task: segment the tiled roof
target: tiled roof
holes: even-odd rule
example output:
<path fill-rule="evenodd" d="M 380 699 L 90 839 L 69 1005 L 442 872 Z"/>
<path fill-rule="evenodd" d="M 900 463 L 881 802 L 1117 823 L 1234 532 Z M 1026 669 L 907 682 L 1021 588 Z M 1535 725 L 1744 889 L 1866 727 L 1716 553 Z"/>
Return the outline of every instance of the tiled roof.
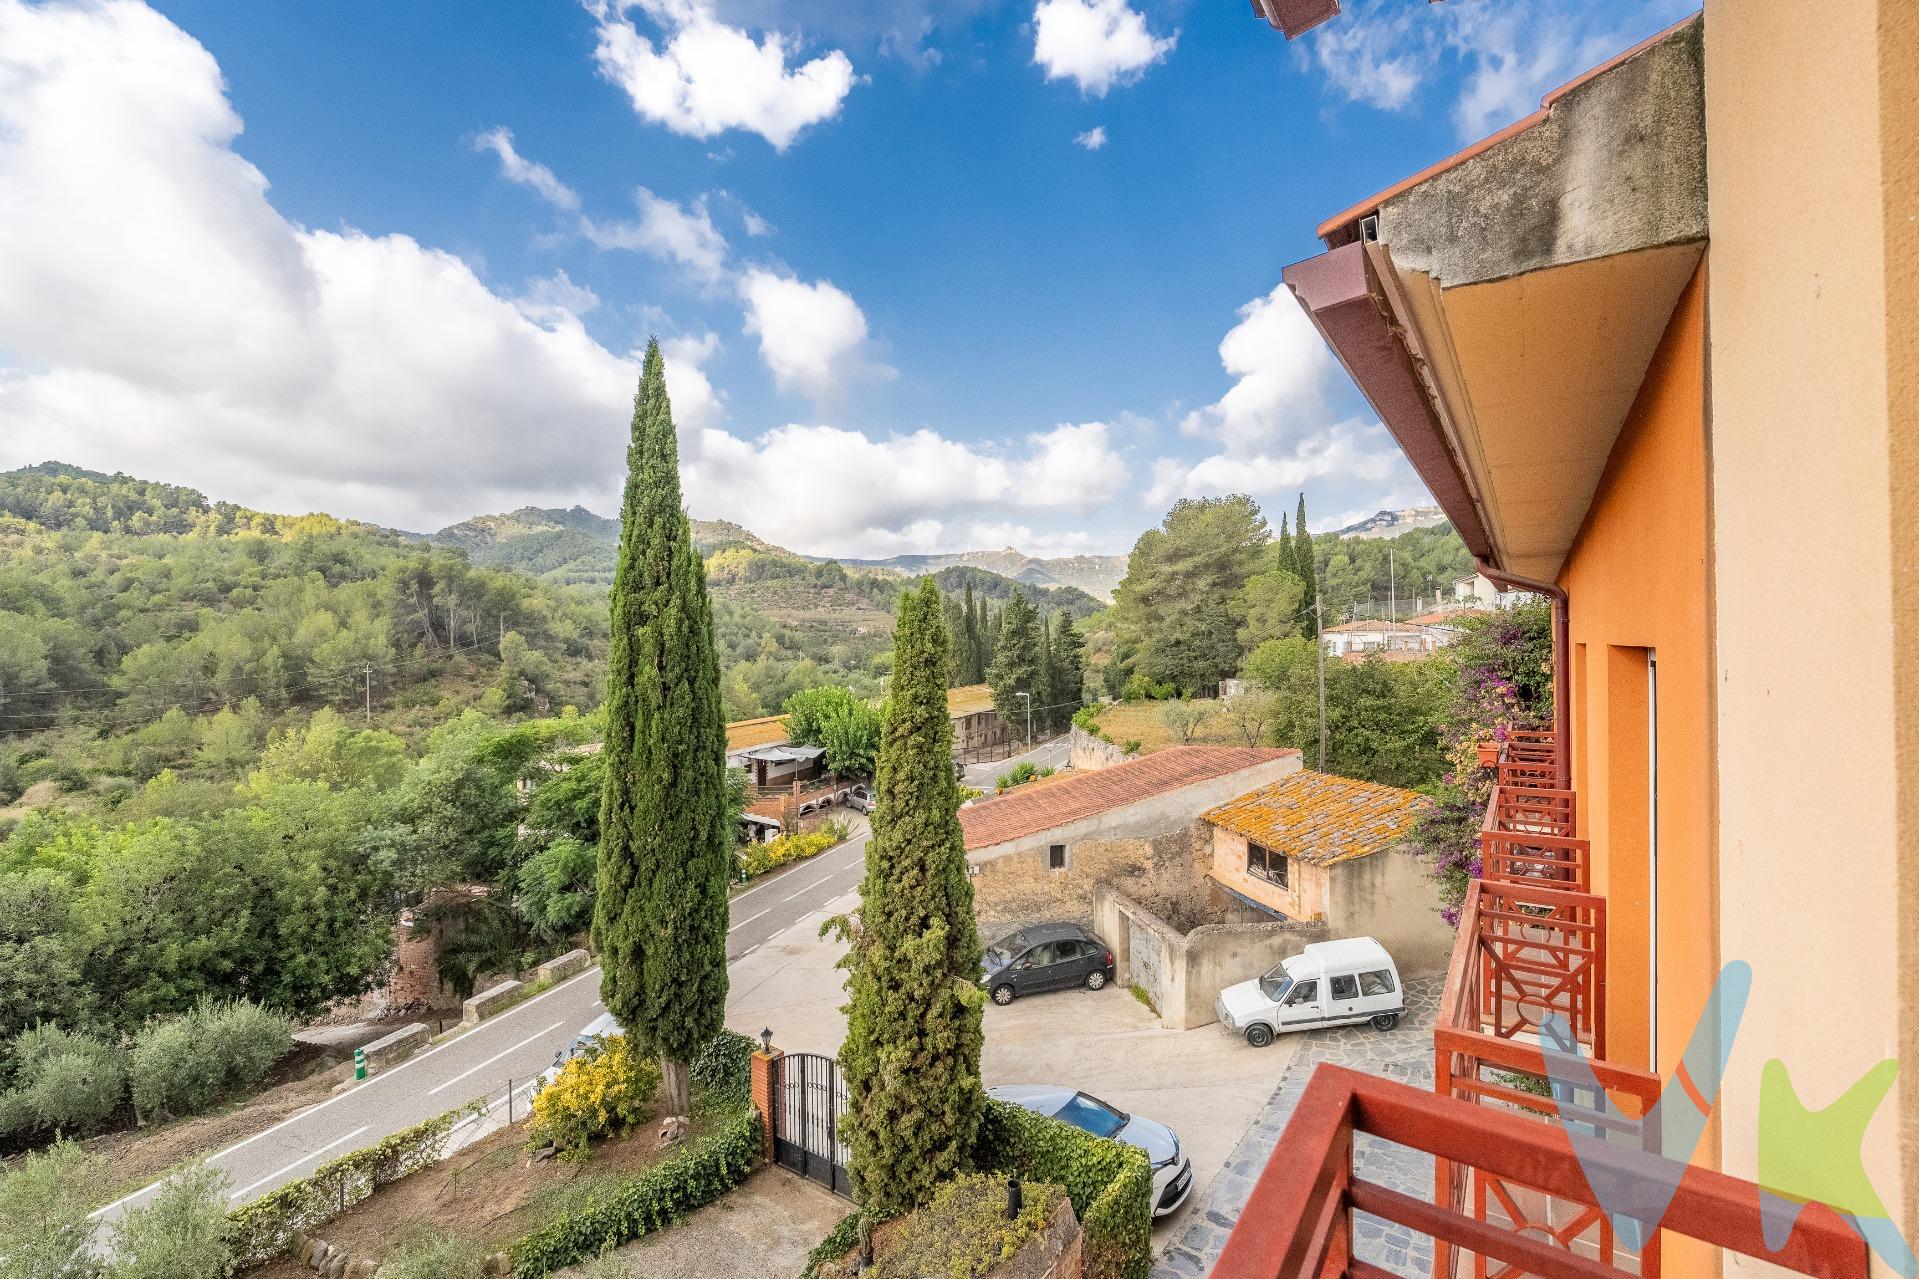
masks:
<path fill-rule="evenodd" d="M 1369 649 L 1349 651 L 1339 656 L 1341 661 L 1350 664 L 1357 664 L 1376 659 L 1397 663 L 1404 663 L 1425 661 L 1432 657 L 1434 653 L 1419 649 L 1400 648 L 1396 649 Z"/>
<path fill-rule="evenodd" d="M 993 709 L 993 700 L 990 685 L 980 684 L 947 689 L 947 697 L 950 717 L 960 718 Z"/>
<path fill-rule="evenodd" d="M 788 741 L 788 730 L 785 716 L 769 716 L 760 718 L 731 722 L 726 725 L 726 742 L 728 752 L 738 752 L 755 747 L 780 743 Z"/>
<path fill-rule="evenodd" d="M 1024 785 L 1004 795 L 965 806 L 959 812 L 968 851 L 1036 834 L 1095 814 L 1119 808 L 1263 764 L 1298 755 L 1297 750 L 1214 746 L 1175 746 L 1110 768 L 1066 773 L 1045 786 Z"/>
<path fill-rule="evenodd" d="M 1346 633 L 1357 632 L 1361 633 L 1382 632 L 1417 632 L 1422 628 L 1407 622 L 1392 622 L 1384 620 L 1367 620 L 1363 619 L 1325 628 L 1325 633 Z"/>
<path fill-rule="evenodd" d="M 1204 813 L 1204 820 L 1286 855 L 1322 865 L 1364 856 L 1392 846 L 1409 834 L 1420 812 L 1432 802 L 1412 791 L 1303 769 Z"/>

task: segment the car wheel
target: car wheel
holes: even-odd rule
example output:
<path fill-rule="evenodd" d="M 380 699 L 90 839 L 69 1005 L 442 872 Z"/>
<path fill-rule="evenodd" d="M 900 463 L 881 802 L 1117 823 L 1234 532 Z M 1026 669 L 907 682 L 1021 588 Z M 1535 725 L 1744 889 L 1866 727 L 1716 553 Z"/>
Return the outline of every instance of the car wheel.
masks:
<path fill-rule="evenodd" d="M 1264 1024 L 1255 1024 L 1247 1029 L 1245 1037 L 1250 1045 L 1257 1048 L 1262 1048 L 1270 1045 L 1273 1039 L 1273 1030 Z"/>
<path fill-rule="evenodd" d="M 996 1005 L 1003 1006 L 1009 1005 L 1014 1001 L 1016 993 L 1013 987 L 1009 984 L 1002 984 L 992 989 L 991 998 Z"/>
<path fill-rule="evenodd" d="M 1108 982 L 1107 974 L 1102 970 L 1094 970 L 1086 977 L 1085 984 L 1088 989 L 1096 991 L 1102 989 Z"/>
<path fill-rule="evenodd" d="M 1399 1020 L 1399 1013 L 1383 1013 L 1373 1016 L 1370 1020 L 1372 1026 L 1376 1029 L 1382 1031 L 1389 1031 L 1395 1028 Z"/>

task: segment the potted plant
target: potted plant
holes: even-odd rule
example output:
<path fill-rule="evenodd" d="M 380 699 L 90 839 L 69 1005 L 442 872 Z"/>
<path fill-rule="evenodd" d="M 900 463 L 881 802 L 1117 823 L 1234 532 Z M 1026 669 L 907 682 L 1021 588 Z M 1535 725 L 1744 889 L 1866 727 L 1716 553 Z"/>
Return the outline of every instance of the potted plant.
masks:
<path fill-rule="evenodd" d="M 1497 767 L 1501 744 L 1495 740 L 1484 740 L 1477 743 L 1477 761 L 1480 767 L 1485 768 Z"/>

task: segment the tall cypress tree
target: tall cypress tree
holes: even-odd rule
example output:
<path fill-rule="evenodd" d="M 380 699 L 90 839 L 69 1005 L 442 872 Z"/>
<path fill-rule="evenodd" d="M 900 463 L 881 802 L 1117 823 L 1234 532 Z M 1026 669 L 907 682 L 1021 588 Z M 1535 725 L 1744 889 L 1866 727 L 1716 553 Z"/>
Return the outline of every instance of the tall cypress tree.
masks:
<path fill-rule="evenodd" d="M 725 949 L 734 832 L 729 828 L 724 759 L 725 745 L 712 617 L 702 568 L 681 503 L 676 437 L 656 340 L 647 347 L 632 423 L 619 552 L 612 591 L 601 826 L 593 936 L 603 966 L 602 999 L 636 1045 L 661 1057 L 664 1100 L 671 1114 L 689 1114 L 688 1066 L 722 1026 L 728 983 Z"/>
<path fill-rule="evenodd" d="M 1037 714 L 1045 703 L 1039 699 L 1038 675 L 1039 643 L 1037 613 L 1020 588 L 1016 587 L 1000 613 L 992 663 L 986 675 L 1000 720 L 1014 736 L 1024 736 L 1029 702 L 1018 695 L 1023 692 L 1030 696 L 1032 710 Z"/>
<path fill-rule="evenodd" d="M 983 1109 L 980 1073 L 982 995 L 976 984 L 981 958 L 951 762 L 952 732 L 943 680 L 949 641 L 941 623 L 937 591 L 930 582 L 903 595 L 896 629 L 893 675 L 875 785 L 878 804 L 867 849 L 858 926 L 849 931 L 847 1033 L 839 1055 L 849 1095 L 841 1136 L 849 1143 L 856 1196 L 868 1212 L 888 1216 L 926 1202 L 939 1182 L 965 1168 Z"/>
<path fill-rule="evenodd" d="M 1058 723 L 1070 721 L 1083 694 L 1084 678 L 1083 641 L 1067 612 L 1061 610 L 1055 623 L 1051 648 L 1054 700 L 1065 704 L 1057 712 Z"/>
<path fill-rule="evenodd" d="M 963 631 L 952 638 L 962 654 L 962 685 L 973 685 L 983 682 L 985 664 L 982 658 L 982 629 L 978 602 L 970 578 L 965 585 Z"/>
<path fill-rule="evenodd" d="M 1051 635 L 1048 614 L 1040 613 L 1037 626 L 1038 647 L 1035 663 L 1033 698 L 1036 725 L 1049 731 L 1055 721 L 1057 713 L 1055 703 L 1060 700 L 1055 694 L 1053 661 L 1051 650 Z"/>
<path fill-rule="evenodd" d="M 1301 608 L 1301 629 L 1316 638 L 1320 632 L 1319 617 L 1313 606 L 1317 600 L 1318 581 L 1315 550 L 1307 525 L 1305 498 L 1302 491 L 1299 497 L 1294 526 L 1297 572 L 1304 586 Z"/>

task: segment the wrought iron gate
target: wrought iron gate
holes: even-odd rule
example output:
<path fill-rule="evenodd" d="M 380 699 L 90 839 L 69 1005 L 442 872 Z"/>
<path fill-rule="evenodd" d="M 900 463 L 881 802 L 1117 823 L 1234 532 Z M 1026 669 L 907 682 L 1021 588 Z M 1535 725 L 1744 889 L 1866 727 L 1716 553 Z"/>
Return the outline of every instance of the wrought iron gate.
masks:
<path fill-rule="evenodd" d="M 775 1060 L 773 1097 L 775 1158 L 779 1164 L 823 1183 L 837 1193 L 850 1197 L 846 1147 L 839 1137 L 838 1124 L 847 1107 L 847 1089 L 834 1058 L 804 1053 L 783 1055 Z"/>

